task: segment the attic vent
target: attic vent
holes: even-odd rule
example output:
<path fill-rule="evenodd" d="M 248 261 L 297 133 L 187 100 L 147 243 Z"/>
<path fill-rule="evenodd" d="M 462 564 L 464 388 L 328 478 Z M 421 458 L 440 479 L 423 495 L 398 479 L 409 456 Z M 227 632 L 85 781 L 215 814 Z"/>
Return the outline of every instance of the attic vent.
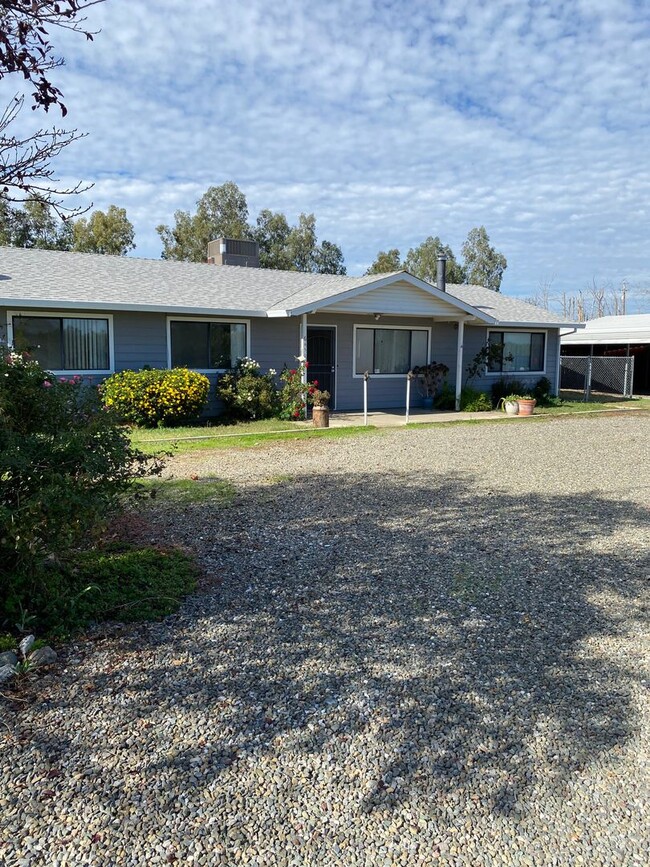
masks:
<path fill-rule="evenodd" d="M 211 263 L 221 265 L 237 265 L 247 267 L 259 267 L 259 250 L 257 241 L 250 240 L 219 238 L 208 243 L 207 259 Z"/>

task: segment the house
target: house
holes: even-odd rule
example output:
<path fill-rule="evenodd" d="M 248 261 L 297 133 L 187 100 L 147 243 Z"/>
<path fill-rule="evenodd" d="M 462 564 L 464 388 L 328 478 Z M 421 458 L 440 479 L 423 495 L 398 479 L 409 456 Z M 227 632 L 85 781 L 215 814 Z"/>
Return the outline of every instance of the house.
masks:
<path fill-rule="evenodd" d="M 589 356 L 601 358 L 634 357 L 634 369 L 632 389 L 634 394 L 650 394 L 650 313 L 602 317 L 585 322 L 585 329 L 561 337 L 561 354 L 567 356 Z"/>
<path fill-rule="evenodd" d="M 188 365 L 215 378 L 245 354 L 256 359 L 264 370 L 295 365 L 296 356 L 309 359 L 309 376 L 332 394 L 331 406 L 342 411 L 362 407 L 364 372 L 369 371 L 369 408 L 404 407 L 406 374 L 411 367 L 433 361 L 445 363 L 458 400 L 468 364 L 487 341 L 504 345 L 502 355 L 475 384 L 486 391 L 497 377 L 507 374 L 532 385 L 543 375 L 559 390 L 560 328 L 574 326 L 543 309 L 475 285 L 446 285 L 444 258 L 439 261 L 437 286 L 404 272 L 356 277 L 259 269 L 255 242 L 223 240 L 211 242 L 206 264 L 0 247 L 0 328 L 4 325 L 8 342 L 33 347 L 39 362 L 56 374 L 80 374 L 96 381 L 117 370 Z"/>

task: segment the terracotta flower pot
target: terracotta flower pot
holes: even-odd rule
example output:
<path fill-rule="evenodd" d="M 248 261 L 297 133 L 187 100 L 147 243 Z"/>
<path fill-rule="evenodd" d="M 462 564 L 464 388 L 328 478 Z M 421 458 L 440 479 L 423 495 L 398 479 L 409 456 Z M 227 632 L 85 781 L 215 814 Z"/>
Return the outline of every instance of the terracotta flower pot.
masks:
<path fill-rule="evenodd" d="M 536 404 L 536 400 L 532 399 L 518 398 L 519 410 L 519 416 L 529 416 L 533 414 L 533 410 Z"/>

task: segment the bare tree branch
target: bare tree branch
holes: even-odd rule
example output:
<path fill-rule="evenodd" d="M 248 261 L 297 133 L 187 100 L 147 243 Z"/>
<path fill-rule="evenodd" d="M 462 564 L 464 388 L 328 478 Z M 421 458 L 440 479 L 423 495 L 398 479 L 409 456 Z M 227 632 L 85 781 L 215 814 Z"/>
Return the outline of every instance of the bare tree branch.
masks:
<path fill-rule="evenodd" d="M 86 135 L 77 131 L 54 128 L 50 130 L 40 129 L 25 138 L 19 138 L 6 130 L 22 109 L 24 98 L 16 97 L 0 116 L 0 193 L 5 201 L 14 203 L 38 200 L 47 202 L 61 219 L 68 219 L 86 212 L 92 205 L 82 209 L 66 206 L 63 198 L 86 192 L 93 185 L 80 182 L 71 187 L 61 187 L 51 163 L 64 147 Z"/>
<path fill-rule="evenodd" d="M 92 41 L 94 34 L 84 26 L 86 18 L 80 16 L 85 10 L 105 0 L 0 0 L 0 80 L 15 72 L 34 88 L 30 96 L 32 109 L 42 108 L 47 112 L 52 105 L 58 106 L 63 117 L 67 112 L 62 93 L 50 80 L 49 72 L 63 65 L 64 60 L 53 55 L 49 31 L 54 27 L 80 33 Z M 68 207 L 64 203 L 65 198 L 87 191 L 93 185 L 80 182 L 70 187 L 61 186 L 50 163 L 68 145 L 85 136 L 75 129 L 67 130 L 54 127 L 50 130 L 39 128 L 30 135 L 22 137 L 11 133 L 8 128 L 15 121 L 25 102 L 25 96 L 16 96 L 0 115 L 0 196 L 7 202 L 23 202 L 36 201 L 48 203 L 63 220 L 87 212 L 92 205 L 84 209 Z"/>
<path fill-rule="evenodd" d="M 0 0 L 0 79 L 9 74 L 18 73 L 36 89 L 32 92 L 33 108 L 41 107 L 48 111 L 51 105 L 58 105 L 64 117 L 67 111 L 62 99 L 62 93 L 49 79 L 46 73 L 64 64 L 64 59 L 53 56 L 52 47 L 49 43 L 49 29 L 56 27 L 81 33 L 91 41 L 95 33 L 82 27 L 87 18 L 77 16 L 88 8 L 104 0 L 14 0 Z"/>

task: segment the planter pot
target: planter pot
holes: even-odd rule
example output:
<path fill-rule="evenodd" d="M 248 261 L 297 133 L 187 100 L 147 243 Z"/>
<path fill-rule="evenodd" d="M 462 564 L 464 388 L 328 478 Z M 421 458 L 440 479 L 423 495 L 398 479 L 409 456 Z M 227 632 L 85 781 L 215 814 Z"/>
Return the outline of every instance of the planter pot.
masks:
<path fill-rule="evenodd" d="M 506 415 L 511 416 L 515 416 L 519 414 L 520 410 L 518 401 L 505 401 L 503 405 Z"/>
<path fill-rule="evenodd" d="M 433 396 L 427 396 L 423 397 L 422 402 L 423 408 L 430 410 L 433 409 L 433 403 L 434 399 Z"/>
<path fill-rule="evenodd" d="M 330 411 L 328 406 L 313 406 L 313 426 L 316 428 L 329 428 L 329 415 Z"/>
<path fill-rule="evenodd" d="M 533 414 L 533 410 L 536 404 L 536 399 L 521 399 L 521 397 L 518 401 L 519 409 L 519 416 L 529 416 Z"/>

